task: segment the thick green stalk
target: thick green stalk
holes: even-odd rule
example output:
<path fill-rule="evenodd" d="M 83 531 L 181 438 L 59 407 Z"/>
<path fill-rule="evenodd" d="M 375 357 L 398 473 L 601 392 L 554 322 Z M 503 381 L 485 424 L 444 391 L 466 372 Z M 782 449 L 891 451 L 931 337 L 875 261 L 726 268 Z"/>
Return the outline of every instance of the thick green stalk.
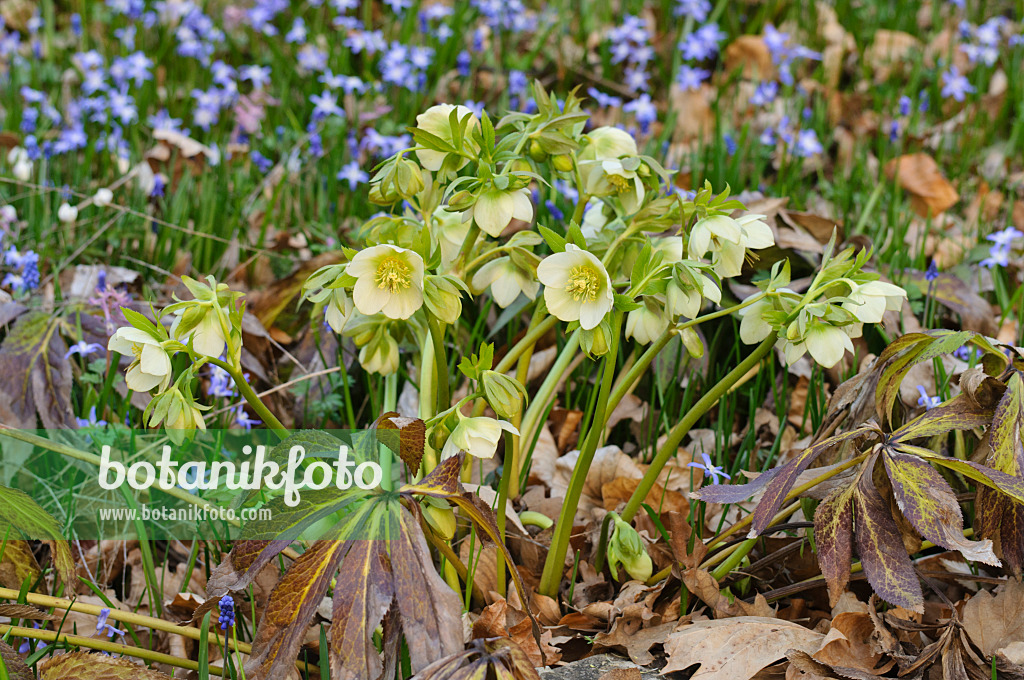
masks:
<path fill-rule="evenodd" d="M 609 396 L 615 373 L 623 313 L 615 312 L 612 322 L 610 348 L 604 360 L 602 380 L 594 417 L 573 471 L 552 539 L 539 586 L 539 593 L 556 599 L 562 576 L 564 558 L 580 496 L 607 419 Z"/>
<path fill-rule="evenodd" d="M 662 469 L 676 453 L 680 442 L 701 417 L 724 396 L 732 386 L 769 354 L 776 341 L 775 335 L 770 335 L 747 357 L 703 396 L 687 413 L 683 418 L 669 433 L 666 440 L 660 449 L 632 495 L 621 515 L 622 519 L 628 522 L 633 518 L 655 483 Z"/>
<path fill-rule="evenodd" d="M 241 395 L 267 426 L 271 428 L 282 440 L 288 436 L 288 431 L 279 420 L 266 406 L 248 383 L 240 371 L 236 371 L 230 364 L 215 358 L 207 358 L 208 362 L 218 366 L 229 373 Z"/>
<path fill-rule="evenodd" d="M 433 345 L 437 400 L 436 405 L 436 413 L 440 413 L 450 408 L 450 399 L 447 355 L 444 346 L 444 332 L 441 322 L 429 314 L 428 321 Z"/>
<path fill-rule="evenodd" d="M 529 445 L 533 442 L 535 432 L 540 420 L 543 416 L 557 386 L 579 348 L 580 336 L 580 331 L 576 330 L 570 337 L 566 345 L 560 353 L 528 407 L 522 421 L 521 433 L 522 441 Z"/>

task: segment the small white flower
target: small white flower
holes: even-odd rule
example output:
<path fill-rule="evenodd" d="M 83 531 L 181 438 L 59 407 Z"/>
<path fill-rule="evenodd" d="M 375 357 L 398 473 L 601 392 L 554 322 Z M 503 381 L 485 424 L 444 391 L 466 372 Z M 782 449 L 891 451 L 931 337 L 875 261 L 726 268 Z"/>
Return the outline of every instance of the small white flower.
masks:
<path fill-rule="evenodd" d="M 532 222 L 534 215 L 534 208 L 530 198 L 529 190 L 525 188 L 508 191 L 491 188 L 484 191 L 470 209 L 465 212 L 463 220 L 467 221 L 473 218 L 482 231 L 495 238 L 499 237 L 514 218 L 526 222 Z"/>
<path fill-rule="evenodd" d="M 877 280 L 853 285 L 853 290 L 846 296 L 849 300 L 842 303 L 841 307 L 851 313 L 862 323 L 881 323 L 885 311 L 898 311 L 902 306 L 903 301 L 906 297 L 906 292 L 898 286 L 885 282 Z"/>
<path fill-rule="evenodd" d="M 503 430 L 519 436 L 519 432 L 514 426 L 508 422 L 487 417 L 465 417 L 459 413 L 459 423 L 451 433 L 442 450 L 442 459 L 446 459 L 456 455 L 461 451 L 479 458 L 492 459 Z"/>
<path fill-rule="evenodd" d="M 598 326 L 613 307 L 614 295 L 608 273 L 598 258 L 572 244 L 567 244 L 564 252 L 548 256 L 539 265 L 537 274 L 539 279 L 545 286 L 544 296 L 548 309 L 557 318 L 565 322 L 578 321 L 584 330 L 590 330 Z"/>
<path fill-rule="evenodd" d="M 468 115 L 472 116 L 466 128 L 464 139 L 464 148 L 471 153 L 475 153 L 477 149 L 476 143 L 472 138 L 474 131 L 479 129 L 480 122 L 470 109 L 462 105 L 454 106 L 447 104 L 440 104 L 432 107 L 417 116 L 417 127 L 438 137 L 449 143 L 453 143 L 453 132 L 450 122 L 450 114 L 453 109 L 457 111 L 457 117 L 461 121 Z M 425 169 L 435 172 L 440 169 L 447 155 L 445 152 L 428 149 L 418 149 L 416 153 L 419 160 Z M 455 169 L 460 169 L 468 163 L 468 159 L 462 158 Z"/>
<path fill-rule="evenodd" d="M 78 208 L 65 202 L 59 206 L 57 214 L 59 221 L 66 224 L 74 223 L 77 219 L 78 215 Z"/>
<path fill-rule="evenodd" d="M 424 262 L 420 255 L 413 251 L 387 244 L 383 244 L 368 248 L 358 253 L 347 267 L 347 272 L 357 279 L 353 292 L 354 305 L 362 314 L 370 316 L 381 312 L 390 319 L 407 319 L 423 305 Z"/>
<path fill-rule="evenodd" d="M 662 335 L 668 329 L 669 317 L 657 304 L 645 299 L 641 307 L 628 313 L 626 319 L 626 337 L 631 338 L 641 344 L 648 344 Z"/>
<path fill-rule="evenodd" d="M 690 234 L 689 247 L 690 258 L 699 259 L 712 249 L 712 265 L 716 273 L 723 278 L 738 276 L 741 272 L 747 249 L 762 249 L 774 245 L 774 236 L 763 215 L 749 214 L 736 219 L 723 215 L 709 216 L 697 222 Z"/>
<path fill-rule="evenodd" d="M 138 392 L 147 392 L 158 386 L 161 392 L 170 382 L 172 367 L 170 357 L 161 345 L 160 341 L 154 338 L 147 332 L 130 326 L 126 326 L 118 329 L 109 339 L 108 350 L 135 357 L 126 373 L 126 382 L 130 390 Z"/>
<path fill-rule="evenodd" d="M 100 188 L 94 193 L 93 202 L 97 207 L 106 207 L 110 205 L 113 199 L 113 192 L 107 188 Z"/>
<path fill-rule="evenodd" d="M 638 156 L 638 148 L 635 140 L 628 132 L 616 127 L 605 126 L 597 128 L 585 136 L 589 142 L 580 153 L 579 160 L 600 160 L 620 158 L 626 156 Z"/>
<path fill-rule="evenodd" d="M 32 168 L 32 163 L 26 150 L 21 147 L 13 147 L 8 154 L 7 159 L 8 163 L 12 166 L 12 173 L 17 180 L 25 182 L 31 178 Z"/>
<path fill-rule="evenodd" d="M 485 264 L 473 275 L 472 287 L 479 292 L 490 286 L 492 296 L 497 304 L 502 308 L 506 308 L 516 300 L 521 293 L 533 300 L 539 291 L 540 283 L 529 274 L 515 265 L 509 257 L 500 257 Z"/>

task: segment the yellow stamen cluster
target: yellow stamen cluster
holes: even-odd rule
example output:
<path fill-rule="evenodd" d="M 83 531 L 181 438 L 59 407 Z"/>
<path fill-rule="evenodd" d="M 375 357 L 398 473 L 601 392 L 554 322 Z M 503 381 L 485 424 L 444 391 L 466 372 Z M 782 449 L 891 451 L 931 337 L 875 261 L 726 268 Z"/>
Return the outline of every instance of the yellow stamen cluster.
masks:
<path fill-rule="evenodd" d="M 608 173 L 607 178 L 609 182 L 617 193 L 624 193 L 631 190 L 631 182 L 625 177 L 621 175 Z"/>
<path fill-rule="evenodd" d="M 409 265 L 401 259 L 393 257 L 387 257 L 379 263 L 375 277 L 375 281 L 379 289 L 388 291 L 393 294 L 410 287 L 411 281 L 410 273 L 411 269 Z"/>
<path fill-rule="evenodd" d="M 572 268 L 569 275 L 566 290 L 572 297 L 575 301 L 579 302 L 585 299 L 591 302 L 596 300 L 600 286 L 600 275 L 590 267 L 586 266 L 578 266 Z"/>

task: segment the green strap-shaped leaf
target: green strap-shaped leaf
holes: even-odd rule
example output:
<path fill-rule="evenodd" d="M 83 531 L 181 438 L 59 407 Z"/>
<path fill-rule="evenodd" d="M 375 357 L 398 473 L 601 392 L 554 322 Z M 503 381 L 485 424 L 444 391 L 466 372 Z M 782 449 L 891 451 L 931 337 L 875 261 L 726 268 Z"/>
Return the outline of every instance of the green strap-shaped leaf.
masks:
<path fill-rule="evenodd" d="M 994 553 L 991 540 L 969 541 L 963 537 L 963 516 L 955 494 L 946 481 L 929 463 L 918 457 L 893 451 L 887 447 L 883 452 L 884 465 L 892 485 L 895 498 L 900 510 L 913 527 L 926 539 L 946 549 L 959 551 L 966 559 L 985 563 L 994 566 L 1000 566 L 1000 562 Z"/>
<path fill-rule="evenodd" d="M 888 504 L 882 497 L 872 481 L 870 472 L 874 466 L 874 456 L 869 461 L 857 484 L 853 495 L 855 512 L 857 551 L 870 585 L 881 598 L 892 604 L 923 613 L 923 596 L 920 584 Z"/>

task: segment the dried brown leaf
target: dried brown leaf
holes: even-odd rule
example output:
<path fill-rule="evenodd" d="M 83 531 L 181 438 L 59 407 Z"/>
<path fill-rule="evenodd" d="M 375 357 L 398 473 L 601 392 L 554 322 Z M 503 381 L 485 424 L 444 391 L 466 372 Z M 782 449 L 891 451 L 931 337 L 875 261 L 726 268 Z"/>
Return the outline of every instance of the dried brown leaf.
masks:
<path fill-rule="evenodd" d="M 670 635 L 665 644 L 669 662 L 662 673 L 683 670 L 698 663 L 700 667 L 690 680 L 748 680 L 768 665 L 785 657 L 789 650 L 796 649 L 811 654 L 819 648 L 824 636 L 794 623 L 772 618 L 752 617 L 739 617 L 727 619 L 695 622 L 684 626 Z"/>
<path fill-rule="evenodd" d="M 934 159 L 923 153 L 916 153 L 902 156 L 889 161 L 884 168 L 889 179 L 896 179 L 904 190 L 910 195 L 912 206 L 921 217 L 936 216 L 954 205 L 959 199 L 958 192 L 941 173 Z"/>

